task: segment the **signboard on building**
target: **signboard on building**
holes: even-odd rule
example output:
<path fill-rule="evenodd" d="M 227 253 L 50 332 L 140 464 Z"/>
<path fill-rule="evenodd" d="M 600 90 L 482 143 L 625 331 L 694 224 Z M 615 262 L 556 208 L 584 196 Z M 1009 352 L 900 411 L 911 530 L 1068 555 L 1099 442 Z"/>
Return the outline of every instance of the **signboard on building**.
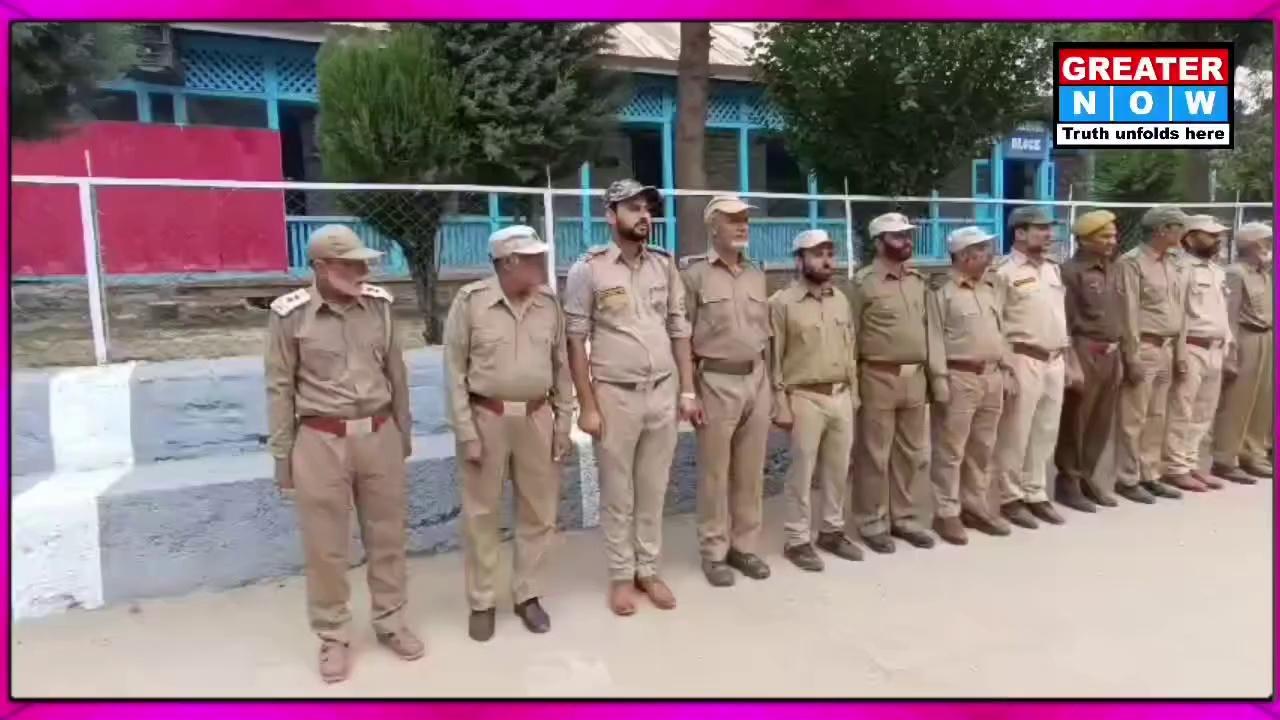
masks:
<path fill-rule="evenodd" d="M 1021 125 L 1003 139 L 1002 155 L 1007 159 L 1018 159 L 1041 160 L 1047 159 L 1050 147 L 1050 139 L 1046 129 L 1041 123 L 1030 123 Z"/>
<path fill-rule="evenodd" d="M 1231 148 L 1233 143 L 1234 66 L 1233 43 L 1082 43 L 1054 42 L 1055 144 L 1064 148 Z"/>

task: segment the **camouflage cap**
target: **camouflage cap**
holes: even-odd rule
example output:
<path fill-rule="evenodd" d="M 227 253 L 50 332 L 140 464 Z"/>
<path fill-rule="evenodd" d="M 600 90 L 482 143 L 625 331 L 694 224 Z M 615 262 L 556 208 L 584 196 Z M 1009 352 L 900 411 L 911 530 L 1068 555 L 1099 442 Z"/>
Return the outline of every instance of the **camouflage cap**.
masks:
<path fill-rule="evenodd" d="M 319 228 L 312 233 L 309 239 L 307 254 L 309 260 L 337 260 L 370 261 L 380 258 L 384 253 L 366 247 L 358 235 L 348 226 L 337 224 L 329 224 Z"/>
<path fill-rule="evenodd" d="M 537 233 L 532 227 L 521 225 L 514 225 L 495 232 L 489 237 L 490 254 L 493 259 L 501 259 L 514 254 L 529 255 L 545 253 L 549 250 L 549 245 L 541 241 Z"/>
<path fill-rule="evenodd" d="M 1221 224 L 1214 216 L 1205 214 L 1189 216 L 1184 226 L 1184 235 L 1194 231 L 1198 231 L 1214 235 L 1221 233 L 1227 230 L 1227 226 Z"/>
<path fill-rule="evenodd" d="M 1030 225 L 1051 225 L 1056 224 L 1056 220 L 1043 208 L 1036 206 L 1021 206 L 1014 209 L 1010 214 L 1008 220 L 1008 227 L 1013 228 Z"/>
<path fill-rule="evenodd" d="M 1142 226 L 1147 229 L 1154 229 L 1168 225 L 1185 225 L 1188 219 L 1187 213 L 1175 206 L 1163 205 L 1152 207 L 1143 214 L 1141 221 Z"/>
<path fill-rule="evenodd" d="M 607 207 L 642 194 L 648 195 L 651 203 L 655 204 L 663 200 L 660 192 L 653 186 L 644 185 L 633 179 L 623 179 L 611 183 L 605 193 L 604 200 Z"/>

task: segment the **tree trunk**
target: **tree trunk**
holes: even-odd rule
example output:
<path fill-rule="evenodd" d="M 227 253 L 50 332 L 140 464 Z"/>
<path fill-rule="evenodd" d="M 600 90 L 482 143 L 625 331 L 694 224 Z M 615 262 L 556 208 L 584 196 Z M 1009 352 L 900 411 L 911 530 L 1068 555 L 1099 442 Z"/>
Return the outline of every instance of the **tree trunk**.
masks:
<path fill-rule="evenodd" d="M 435 292 L 438 285 L 438 269 L 435 261 L 434 242 L 423 244 L 402 244 L 414 283 L 419 310 L 424 322 L 423 334 L 424 340 L 428 345 L 438 345 L 442 343 L 443 326 L 438 317 L 438 305 L 436 301 Z"/>
<path fill-rule="evenodd" d="M 707 184 L 705 164 L 705 130 L 708 106 L 709 82 L 710 22 L 682 22 L 680 26 L 680 51 L 678 63 L 678 101 L 675 157 L 676 187 L 680 189 L 705 189 Z M 702 213 L 707 197 L 684 197 L 676 200 L 678 229 L 677 255 L 686 255 L 706 251 L 706 241 Z"/>

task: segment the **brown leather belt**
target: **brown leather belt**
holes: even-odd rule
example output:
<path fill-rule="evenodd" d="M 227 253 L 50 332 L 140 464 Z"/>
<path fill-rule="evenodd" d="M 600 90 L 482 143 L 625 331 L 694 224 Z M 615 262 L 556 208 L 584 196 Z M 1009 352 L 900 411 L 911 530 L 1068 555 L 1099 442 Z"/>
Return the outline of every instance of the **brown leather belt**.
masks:
<path fill-rule="evenodd" d="M 1239 325 L 1240 328 L 1247 331 L 1258 334 L 1271 332 L 1272 328 L 1267 326 L 1255 325 L 1248 323 L 1241 322 Z"/>
<path fill-rule="evenodd" d="M 1185 339 L 1187 343 L 1204 349 L 1212 349 L 1223 344 L 1222 338 L 1213 338 L 1189 336 Z"/>
<path fill-rule="evenodd" d="M 862 366 L 885 370 L 898 371 L 904 366 L 912 366 L 922 364 L 918 362 L 908 363 L 863 359 L 858 361 Z"/>
<path fill-rule="evenodd" d="M 787 390 L 800 390 L 817 394 L 821 394 L 830 396 L 840 393 L 847 387 L 845 383 L 815 383 L 813 384 L 801 384 L 788 386 Z"/>
<path fill-rule="evenodd" d="M 320 416 L 307 416 L 300 419 L 302 425 L 342 438 L 352 435 L 370 434 L 379 430 L 391 416 L 387 414 L 380 414 L 371 417 L 358 419 L 349 419 Z"/>
<path fill-rule="evenodd" d="M 983 375 L 994 371 L 998 366 L 998 362 L 984 362 L 956 359 L 950 359 L 946 361 L 948 368 L 970 373 Z"/>
<path fill-rule="evenodd" d="M 532 415 L 542 408 L 547 402 L 545 397 L 523 402 L 505 401 L 470 393 L 470 398 L 472 403 L 492 412 L 497 415 Z"/>
<path fill-rule="evenodd" d="M 1115 351 L 1119 344 L 1116 340 L 1101 339 L 1084 336 L 1077 336 L 1076 340 L 1083 343 L 1089 352 L 1095 355 L 1107 355 Z"/>
<path fill-rule="evenodd" d="M 1060 350 L 1055 350 L 1051 351 L 1033 345 L 1022 343 L 1013 343 L 1011 349 L 1015 353 L 1044 362 L 1050 361 L 1058 357 L 1063 352 Z"/>
<path fill-rule="evenodd" d="M 1173 340 L 1175 336 L 1165 336 L 1146 333 L 1142 333 L 1140 336 L 1141 341 L 1157 347 L 1163 347 Z"/>
<path fill-rule="evenodd" d="M 751 375 L 755 368 L 755 361 L 751 360 L 745 361 L 733 361 L 709 358 L 700 360 L 699 369 L 704 372 L 741 376 Z"/>
<path fill-rule="evenodd" d="M 597 379 L 596 382 L 600 382 L 624 389 L 629 391 L 644 390 L 656 388 L 672 376 L 669 374 L 648 382 L 625 382 Z"/>

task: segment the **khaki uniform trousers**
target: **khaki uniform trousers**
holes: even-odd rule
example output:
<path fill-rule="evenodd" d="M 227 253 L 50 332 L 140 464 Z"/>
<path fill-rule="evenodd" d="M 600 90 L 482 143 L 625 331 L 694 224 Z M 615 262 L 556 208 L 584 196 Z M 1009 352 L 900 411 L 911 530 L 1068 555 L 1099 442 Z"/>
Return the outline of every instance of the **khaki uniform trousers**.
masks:
<path fill-rule="evenodd" d="M 1126 383 L 1122 385 L 1115 444 L 1116 485 L 1132 486 L 1140 482 L 1156 482 L 1161 476 L 1161 463 L 1167 428 L 1167 409 L 1172 380 L 1173 351 L 1171 342 L 1160 347 L 1143 341 L 1139 350 L 1139 362 L 1143 371 L 1142 380 L 1135 384 Z"/>
<path fill-rule="evenodd" d="M 1060 476 L 1074 479 L 1093 488 L 1095 495 L 1108 495 L 1111 488 L 1101 489 L 1094 484 L 1094 475 L 1113 436 L 1122 377 L 1121 355 L 1117 344 L 1113 343 L 1109 352 L 1095 352 L 1096 341 L 1076 337 L 1074 344 L 1083 377 L 1083 384 L 1079 389 L 1065 391 L 1060 427 L 1054 459 Z"/>
<path fill-rule="evenodd" d="M 860 388 L 862 400 L 857 423 L 859 432 L 854 463 L 850 473 L 854 480 L 855 516 L 860 534 L 864 537 L 885 534 L 892 527 L 924 530 L 918 524 L 912 496 L 912 488 L 918 477 L 925 473 L 929 458 L 927 387 L 923 365 L 917 365 L 905 375 L 898 371 L 862 364 L 860 368 Z"/>
<path fill-rule="evenodd" d="M 1241 327 L 1237 336 L 1239 368 L 1238 376 L 1231 382 L 1223 383 L 1222 398 L 1213 429 L 1214 461 L 1229 467 L 1237 467 L 1241 460 L 1269 466 L 1268 453 L 1273 441 L 1274 367 L 1273 331 L 1257 333 Z"/>
<path fill-rule="evenodd" d="M 350 643 L 349 586 L 347 576 L 350 566 L 350 513 L 354 503 L 367 562 L 367 580 L 371 596 L 374 629 L 379 634 L 393 634 L 403 629 L 403 611 L 406 601 L 407 487 L 401 434 L 394 421 L 387 420 L 376 433 L 343 438 L 302 425 L 298 431 L 291 458 L 291 469 L 304 552 L 308 612 L 311 628 L 321 639 Z"/>
<path fill-rule="evenodd" d="M 673 374 L 655 386 L 631 389 L 604 382 L 594 383 L 594 389 L 604 424 L 603 436 L 594 445 L 600 476 L 602 506 L 601 520 L 610 579 L 614 581 L 629 581 L 637 577 L 657 576 L 665 497 L 670 481 L 672 460 L 677 440 L 676 400 L 679 384 Z"/>
<path fill-rule="evenodd" d="M 1175 380 L 1172 388 L 1168 411 L 1168 432 L 1164 453 L 1165 473 L 1172 475 L 1186 475 L 1200 468 L 1201 446 L 1212 425 L 1220 396 L 1225 347 L 1221 345 L 1208 349 L 1188 344 L 1188 374 Z"/>
<path fill-rule="evenodd" d="M 505 477 L 511 476 L 515 498 L 514 564 L 512 582 L 513 599 L 517 604 L 539 596 L 537 580 L 555 532 L 560 490 L 560 469 L 551 459 L 553 414 L 550 406 L 545 404 L 531 415 L 509 414 L 498 415 L 489 409 L 472 404 L 474 423 L 482 445 L 482 463 L 460 462 L 465 583 L 468 602 L 472 611 L 486 610 L 495 607 L 495 582 L 501 541 L 499 535 L 502 489 Z"/>
<path fill-rule="evenodd" d="M 999 368 L 982 375 L 952 368 L 948 373 L 949 403 L 935 405 L 930 409 L 933 431 L 931 472 L 935 498 L 935 511 L 940 518 L 958 517 L 962 508 L 983 517 L 990 517 L 987 498 L 989 493 L 988 467 L 996 439 L 996 433 L 1003 406 L 1003 376 Z"/>
<path fill-rule="evenodd" d="M 790 462 L 785 483 L 785 513 L 784 526 L 785 548 L 811 543 L 811 493 L 816 483 L 819 498 L 820 532 L 843 533 L 845 528 L 844 514 L 849 485 L 848 474 L 854 438 L 854 421 L 851 396 L 847 387 L 841 392 L 830 396 L 798 389 L 790 391 L 790 407 L 794 422 L 790 434 Z"/>
<path fill-rule="evenodd" d="M 992 474 L 1000 492 L 1002 506 L 1015 501 L 1039 503 L 1048 501 L 1047 488 L 1048 465 L 1053 455 L 1061 419 L 1065 378 L 1065 361 L 1062 355 L 1046 361 L 1015 353 L 1010 355 L 1008 361 L 1017 385 L 1016 394 L 1005 402 L 999 423 Z"/>
<path fill-rule="evenodd" d="M 763 470 L 771 421 L 771 392 L 763 362 L 756 362 L 751 375 L 733 375 L 703 371 L 698 374 L 697 385 L 705 419 L 703 426 L 697 428 L 699 477 L 697 492 L 698 537 L 702 558 L 722 562 L 731 548 L 744 553 L 755 553 L 762 523 L 763 507 Z"/>

